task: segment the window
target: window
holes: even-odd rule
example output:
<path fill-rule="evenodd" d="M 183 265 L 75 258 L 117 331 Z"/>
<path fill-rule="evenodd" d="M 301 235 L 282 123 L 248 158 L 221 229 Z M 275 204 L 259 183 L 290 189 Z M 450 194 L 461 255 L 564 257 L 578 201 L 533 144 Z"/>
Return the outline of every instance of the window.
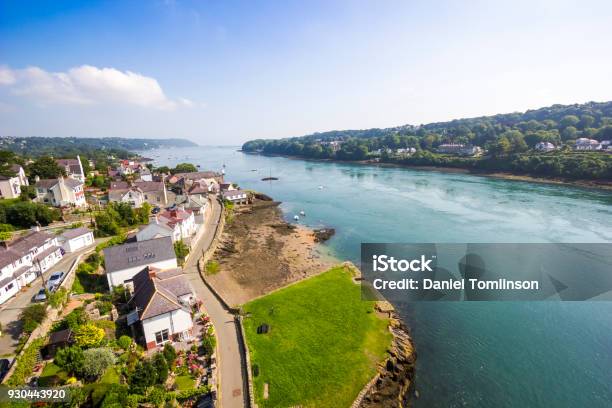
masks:
<path fill-rule="evenodd" d="M 13 283 L 9 283 L 11 284 L 7 285 L 5 289 L 6 291 L 7 292 L 13 288 L 14 286 L 14 284 Z"/>
<path fill-rule="evenodd" d="M 156 344 L 161 344 L 169 340 L 169 331 L 168 329 L 164 329 L 164 330 L 155 333 Z"/>

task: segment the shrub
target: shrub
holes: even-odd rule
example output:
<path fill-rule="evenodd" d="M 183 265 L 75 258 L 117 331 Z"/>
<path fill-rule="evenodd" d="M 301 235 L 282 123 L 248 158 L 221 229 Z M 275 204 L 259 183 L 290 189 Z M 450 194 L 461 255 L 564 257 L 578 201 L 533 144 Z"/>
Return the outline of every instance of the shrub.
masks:
<path fill-rule="evenodd" d="M 67 299 L 67 292 L 65 288 L 61 288 L 56 291 L 49 294 L 48 297 L 48 302 L 52 307 L 57 309 L 58 308 L 66 303 Z"/>
<path fill-rule="evenodd" d="M 214 353 L 216 345 L 216 339 L 214 335 L 206 335 L 202 340 L 202 346 L 203 350 L 206 355 L 211 355 Z"/>
<path fill-rule="evenodd" d="M 82 372 L 84 364 L 84 354 L 81 348 L 75 346 L 71 346 L 58 350 L 54 359 L 54 363 L 65 371 L 72 375 L 78 375 Z"/>
<path fill-rule="evenodd" d="M 113 304 L 109 301 L 98 301 L 96 304 L 96 308 L 100 311 L 100 315 L 104 315 L 108 314 L 112 310 Z"/>
<path fill-rule="evenodd" d="M 30 333 L 43 321 L 46 316 L 46 304 L 35 304 L 29 306 L 20 313 L 20 318 L 23 322 L 23 329 L 25 333 Z"/>
<path fill-rule="evenodd" d="M 106 347 L 101 348 L 94 348 L 88 349 L 83 352 L 84 360 L 84 365 L 82 371 L 83 376 L 89 380 L 96 380 L 111 366 L 115 363 L 115 357 L 111 349 Z"/>
<path fill-rule="evenodd" d="M 164 347 L 162 352 L 168 364 L 168 366 L 172 367 L 176 361 L 177 355 L 175 348 L 169 343 L 165 343 Z"/>
<path fill-rule="evenodd" d="M 130 347 L 132 344 L 133 340 L 129 336 L 123 335 L 117 341 L 118 346 L 127 351 Z"/>
<path fill-rule="evenodd" d="M 26 379 L 31 375 L 37 359 L 40 349 L 44 345 L 45 339 L 43 338 L 38 338 L 31 343 L 24 351 L 20 357 L 18 357 L 15 363 L 16 367 L 12 375 L 7 382 L 8 385 L 13 386 L 24 385 Z"/>
<path fill-rule="evenodd" d="M 82 325 L 75 330 L 74 337 L 76 344 L 84 348 L 89 348 L 98 346 L 102 341 L 104 337 L 105 333 L 104 329 L 100 328 L 95 325 L 91 323 L 86 324 Z"/>
<path fill-rule="evenodd" d="M 153 364 L 156 370 L 157 374 L 157 384 L 164 384 L 168 377 L 169 371 L 168 364 L 163 353 L 157 353 L 153 358 Z"/>
<path fill-rule="evenodd" d="M 206 274 L 209 275 L 214 275 L 218 273 L 220 268 L 219 264 L 218 262 L 214 260 L 211 260 L 207 263 L 206 268 Z"/>
<path fill-rule="evenodd" d="M 179 265 L 183 265 L 185 261 L 185 259 L 189 253 L 189 247 L 181 240 L 180 240 L 174 243 L 174 249 Z"/>

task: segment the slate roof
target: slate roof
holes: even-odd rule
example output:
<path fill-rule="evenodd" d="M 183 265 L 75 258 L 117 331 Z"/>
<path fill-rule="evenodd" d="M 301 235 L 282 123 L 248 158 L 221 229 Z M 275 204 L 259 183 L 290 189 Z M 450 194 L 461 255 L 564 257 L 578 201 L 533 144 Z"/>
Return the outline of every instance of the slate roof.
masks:
<path fill-rule="evenodd" d="M 229 198 L 236 197 L 241 195 L 246 194 L 246 192 L 242 190 L 229 190 L 227 191 L 223 191 L 222 195 L 223 195 L 224 198 Z"/>
<path fill-rule="evenodd" d="M 181 178 L 196 180 L 195 179 L 217 178 L 222 176 L 222 174 L 216 172 L 210 171 L 205 171 L 201 172 L 196 172 L 178 173 L 174 174 L 174 177 Z"/>
<path fill-rule="evenodd" d="M 171 237 L 159 238 L 109 247 L 104 250 L 105 266 L 107 274 L 109 273 L 134 267 L 143 266 L 153 263 L 176 258 Z"/>
<path fill-rule="evenodd" d="M 86 234 L 92 231 L 85 227 L 81 227 L 79 228 L 69 229 L 62 234 L 62 236 L 68 239 L 70 239 L 78 237 Z"/>
<path fill-rule="evenodd" d="M 182 270 L 176 269 L 165 271 L 159 271 L 154 268 L 146 267 L 133 277 L 134 293 L 131 301 L 138 311 L 140 319 L 143 320 L 181 309 L 188 311 L 184 306 L 179 303 L 178 298 L 180 296 L 193 293 L 186 279 Z M 154 272 L 154 276 L 150 275 Z"/>
<path fill-rule="evenodd" d="M 31 231 L 25 235 L 17 238 L 7 243 L 8 247 L 0 246 L 0 268 L 2 268 L 24 256 L 34 248 L 42 246 L 46 241 L 54 238 L 54 236 L 45 232 L 35 231 Z"/>
<path fill-rule="evenodd" d="M 17 164 L 12 164 L 9 168 L 11 171 L 15 173 L 13 176 L 10 176 L 0 175 L 0 180 L 9 180 L 7 179 L 18 177 L 20 172 L 21 166 Z"/>
<path fill-rule="evenodd" d="M 134 182 L 134 186 L 139 188 L 140 189 L 144 192 L 153 192 L 162 191 L 166 187 L 165 186 L 163 182 L 148 181 L 136 181 L 138 182 Z"/>
<path fill-rule="evenodd" d="M 35 183 L 36 187 L 41 187 L 46 189 L 49 190 L 59 182 L 59 179 L 40 179 L 36 184 Z M 74 188 L 79 186 L 83 184 L 83 183 L 75 179 L 70 178 L 68 177 L 69 178 L 64 178 L 64 184 L 68 186 L 69 187 Z"/>

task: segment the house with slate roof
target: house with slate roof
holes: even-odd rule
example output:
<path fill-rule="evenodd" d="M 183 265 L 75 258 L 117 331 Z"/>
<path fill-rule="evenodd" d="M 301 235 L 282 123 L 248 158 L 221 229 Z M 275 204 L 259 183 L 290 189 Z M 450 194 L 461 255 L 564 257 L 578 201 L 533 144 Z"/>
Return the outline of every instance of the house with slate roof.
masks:
<path fill-rule="evenodd" d="M 133 277 L 133 295 L 129 302 L 133 309 L 128 315 L 128 324 L 136 329 L 142 339 L 146 349 L 150 350 L 169 342 L 190 340 L 194 334 L 190 308 L 195 301 L 192 288 L 181 269 L 161 270 L 151 267 L 145 267 Z"/>

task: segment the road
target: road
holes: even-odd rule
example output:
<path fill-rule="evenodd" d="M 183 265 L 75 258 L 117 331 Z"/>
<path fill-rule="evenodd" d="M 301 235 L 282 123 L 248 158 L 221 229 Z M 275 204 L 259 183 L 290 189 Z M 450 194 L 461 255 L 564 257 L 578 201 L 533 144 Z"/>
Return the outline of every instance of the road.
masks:
<path fill-rule="evenodd" d="M 204 283 L 197 269 L 197 262 L 203 251 L 209 248 L 214 238 L 214 232 L 221 216 L 221 206 L 216 200 L 212 200 L 212 210 L 208 214 L 205 224 L 206 229 L 192 255 L 188 260 L 184 267 L 186 273 L 198 298 L 203 302 L 204 308 L 209 315 L 216 331 L 218 346 L 218 352 L 217 361 L 220 379 L 220 407 L 225 408 L 236 408 L 246 406 L 245 384 L 237 328 L 233 316 L 223 305 Z"/>
<path fill-rule="evenodd" d="M 39 291 L 42 286 L 42 277 L 38 277 L 31 283 L 30 287 L 26 287 L 24 291 L 20 291 L 12 298 L 0 306 L 0 323 L 2 326 L 2 335 L 0 338 L 0 355 L 5 356 L 13 355 L 17 346 L 19 337 L 22 331 L 22 323 L 19 319 L 19 315 L 23 309 L 30 305 L 35 294 Z M 103 240 L 97 239 L 93 245 L 75 253 L 66 253 L 60 262 L 45 272 L 45 279 L 53 273 L 60 271 L 67 271 L 76 257 L 91 250 Z"/>

